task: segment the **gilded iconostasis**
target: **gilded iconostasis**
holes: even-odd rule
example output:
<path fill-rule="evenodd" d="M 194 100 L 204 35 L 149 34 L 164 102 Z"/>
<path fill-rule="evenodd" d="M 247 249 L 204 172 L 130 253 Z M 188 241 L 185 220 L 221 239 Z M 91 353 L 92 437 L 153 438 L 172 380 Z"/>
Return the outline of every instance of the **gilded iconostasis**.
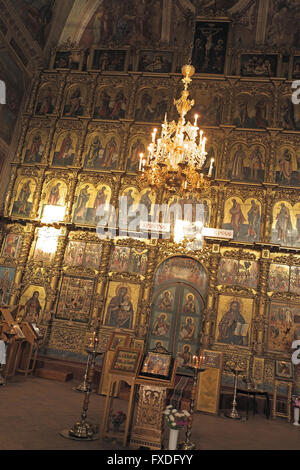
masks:
<path fill-rule="evenodd" d="M 249 1 L 247 9 L 239 11 L 241 1 L 203 2 L 203 10 L 195 11 L 195 20 L 188 24 L 181 1 L 176 1 L 174 11 L 157 16 L 165 1 L 132 2 L 132 17 L 125 16 L 124 3 L 104 0 L 90 17 L 76 43 L 64 42 L 53 48 L 48 65 L 37 74 L 24 110 L 17 150 L 12 161 L 10 178 L 6 194 L 1 236 L 0 304 L 20 305 L 28 318 L 36 319 L 45 335 L 42 353 L 59 358 L 84 359 L 86 340 L 93 329 L 100 324 L 100 341 L 104 348 L 114 328 L 121 328 L 150 348 L 161 345 L 177 356 L 179 372 L 200 347 L 224 352 L 225 366 L 223 384 L 231 383 L 232 376 L 226 372 L 226 363 L 234 359 L 264 388 L 273 388 L 276 361 L 291 362 L 293 340 L 300 339 L 300 133 L 299 105 L 291 103 L 292 80 L 299 78 L 300 52 L 296 50 L 297 38 L 282 53 L 281 46 L 285 32 L 277 17 L 280 9 L 272 5 L 273 23 L 266 17 L 263 43 L 256 45 L 254 38 L 261 39 L 261 30 L 255 30 L 259 1 Z M 207 159 L 203 172 L 208 173 L 211 157 L 215 161 L 210 189 L 185 200 L 140 186 L 137 176 L 140 154 L 147 151 L 153 127 L 159 127 L 167 112 L 168 120 L 177 119 L 173 102 L 182 90 L 180 68 L 188 58 L 189 48 L 196 72 L 189 90 L 207 140 Z M 119 196 L 126 196 L 130 204 L 144 203 L 151 213 L 153 204 L 181 202 L 203 203 L 204 226 L 233 230 L 233 240 L 206 238 L 201 249 L 191 250 L 167 240 L 124 236 L 101 240 L 96 232 L 99 206 L 118 208 Z M 191 44 L 182 41 L 188 26 L 192 33 Z M 299 13 L 296 5 L 286 1 L 289 14 Z M 300 389 L 300 377 L 295 368 L 293 380 Z M 246 21 L 239 21 L 234 15 L 240 13 Z M 168 26 L 168 41 L 163 39 Z M 120 20 L 113 23 L 112 14 Z M 43 43 L 45 35 L 37 39 Z"/>

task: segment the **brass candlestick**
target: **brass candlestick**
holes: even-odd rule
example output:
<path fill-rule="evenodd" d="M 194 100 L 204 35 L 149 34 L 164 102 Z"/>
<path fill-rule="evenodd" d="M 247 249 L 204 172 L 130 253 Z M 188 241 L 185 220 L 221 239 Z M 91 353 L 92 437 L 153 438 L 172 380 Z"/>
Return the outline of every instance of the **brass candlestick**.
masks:
<path fill-rule="evenodd" d="M 238 374 L 242 372 L 244 370 L 243 369 L 236 367 L 231 369 L 234 374 L 235 374 L 234 383 L 234 392 L 232 406 L 232 410 L 228 413 L 225 414 L 226 417 L 233 419 L 241 419 L 241 417 L 237 411 L 236 408 L 237 401 L 236 403 L 237 390 L 237 386 Z"/>
<path fill-rule="evenodd" d="M 64 437 L 71 439 L 80 440 L 95 440 L 99 438 L 98 431 L 96 427 L 86 421 L 89 403 L 89 398 L 91 391 L 94 376 L 96 356 L 104 352 L 98 352 L 97 349 L 98 343 L 97 332 L 95 331 L 91 340 L 91 344 L 88 346 L 87 350 L 89 357 L 87 362 L 88 366 L 86 376 L 86 389 L 83 404 L 81 416 L 81 420 L 75 423 L 71 429 L 62 431 L 60 434 Z"/>
<path fill-rule="evenodd" d="M 196 444 L 191 441 L 192 426 L 193 422 L 193 417 L 195 405 L 195 401 L 197 386 L 197 382 L 198 374 L 205 370 L 202 366 L 201 368 L 204 356 L 192 356 L 191 361 L 185 366 L 193 370 L 193 382 L 191 394 L 190 411 L 190 415 L 187 427 L 185 441 L 179 445 L 179 450 L 193 450 L 196 448 Z"/>
<path fill-rule="evenodd" d="M 90 366 L 90 362 L 91 356 L 92 355 L 88 354 L 84 378 L 83 382 L 76 387 L 72 387 L 72 390 L 84 393 L 87 392 L 88 386 L 87 382 L 88 372 Z M 92 389 L 91 388 L 90 393 L 92 393 L 95 391 Z"/>

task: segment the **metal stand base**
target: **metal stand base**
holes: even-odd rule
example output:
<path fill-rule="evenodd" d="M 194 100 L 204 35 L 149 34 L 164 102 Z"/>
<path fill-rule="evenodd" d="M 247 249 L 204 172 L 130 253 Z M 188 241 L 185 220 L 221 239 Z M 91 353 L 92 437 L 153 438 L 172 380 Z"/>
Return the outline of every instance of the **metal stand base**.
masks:
<path fill-rule="evenodd" d="M 88 389 L 87 385 L 84 382 L 82 383 L 76 387 L 72 387 L 72 390 L 75 391 L 83 393 L 85 393 L 89 390 Z M 96 391 L 93 389 L 89 391 L 89 393 L 93 393 Z"/>
<path fill-rule="evenodd" d="M 181 450 L 195 450 L 196 448 L 196 444 L 191 442 L 184 442 L 180 444 L 179 443 L 178 449 Z"/>
<path fill-rule="evenodd" d="M 62 431 L 60 434 L 64 437 L 71 439 L 82 440 L 95 440 L 99 438 L 98 434 L 98 430 L 96 426 L 92 425 L 89 423 L 80 421 L 80 422 L 75 423 L 71 429 Z"/>
<path fill-rule="evenodd" d="M 225 416 L 232 419 L 242 419 L 242 418 L 238 413 L 236 410 L 232 410 L 231 412 L 225 413 Z"/>

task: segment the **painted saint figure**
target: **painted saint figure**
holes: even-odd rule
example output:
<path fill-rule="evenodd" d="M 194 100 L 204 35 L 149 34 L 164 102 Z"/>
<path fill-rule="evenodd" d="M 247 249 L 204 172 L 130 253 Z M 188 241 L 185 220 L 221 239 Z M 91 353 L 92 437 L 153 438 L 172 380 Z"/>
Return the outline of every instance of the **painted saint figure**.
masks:
<path fill-rule="evenodd" d="M 124 286 L 117 289 L 116 294 L 110 301 L 107 310 L 107 315 L 105 324 L 109 326 L 114 326 L 118 328 L 132 328 L 133 318 L 133 306 L 129 295 L 128 294 L 128 288 Z"/>
<path fill-rule="evenodd" d="M 48 199 L 47 204 L 52 205 L 58 205 L 58 204 L 60 197 L 60 187 L 61 183 L 57 181 L 56 185 L 53 186 L 50 192 Z"/>
<path fill-rule="evenodd" d="M 291 219 L 290 212 L 288 208 L 284 203 L 281 203 L 281 207 L 279 212 L 277 216 L 277 219 L 275 228 L 277 231 L 277 241 L 287 242 L 287 238 L 288 232 L 293 230 Z"/>
<path fill-rule="evenodd" d="M 233 157 L 231 167 L 231 178 L 236 179 L 243 179 L 244 175 L 244 167 L 243 163 L 246 157 L 242 144 L 241 143 L 238 147 L 238 148 Z"/>
<path fill-rule="evenodd" d="M 251 155 L 250 161 L 251 175 L 251 180 L 256 181 L 258 181 L 259 174 L 259 170 L 263 170 L 263 161 L 261 152 L 259 146 L 256 146 L 254 150 Z"/>
<path fill-rule="evenodd" d="M 259 205 L 253 200 L 251 200 L 251 207 L 247 214 L 248 216 L 248 221 L 249 225 L 248 226 L 248 231 L 247 238 L 255 240 L 259 239 L 260 221 L 260 212 Z"/>
<path fill-rule="evenodd" d="M 247 332 L 248 326 L 240 312 L 240 304 L 236 301 L 232 301 L 230 304 L 229 310 L 225 313 L 220 322 L 218 326 L 219 334 L 218 341 L 228 344 L 240 345 L 244 345 L 244 346 L 248 344 L 248 336 Z M 242 327 L 245 326 L 245 328 Z"/>
<path fill-rule="evenodd" d="M 245 218 L 242 212 L 242 210 L 240 205 L 234 198 L 232 201 L 232 207 L 229 212 L 230 212 L 231 216 L 231 225 L 234 231 L 234 237 L 238 237 L 240 233 L 240 226 L 245 222 Z"/>
<path fill-rule="evenodd" d="M 34 291 L 32 296 L 25 304 L 23 308 L 24 308 L 24 313 L 22 319 L 22 321 L 34 322 L 37 323 L 38 321 L 40 312 L 42 307 L 41 306 L 39 299 L 39 291 Z"/>
<path fill-rule="evenodd" d="M 152 333 L 153 335 L 158 336 L 163 336 L 167 335 L 169 330 L 170 324 L 168 324 L 166 320 L 167 316 L 165 313 L 163 313 L 159 315 L 159 316 L 156 320 L 153 326 Z"/>
<path fill-rule="evenodd" d="M 28 215 L 27 212 L 27 204 L 31 195 L 30 182 L 30 180 L 28 180 L 23 186 L 19 194 L 18 201 L 18 214 L 23 214 Z"/>
<path fill-rule="evenodd" d="M 25 160 L 29 163 L 36 163 L 41 161 L 41 157 L 42 157 L 41 153 L 42 145 L 42 141 L 40 133 L 37 133 L 33 138 L 31 147 L 30 148 L 26 153 L 26 155 Z"/>
<path fill-rule="evenodd" d="M 186 339 L 185 340 L 194 338 L 195 328 L 194 322 L 193 318 L 189 317 L 187 317 L 185 322 L 186 323 L 182 325 L 180 330 L 179 335 L 180 340 Z"/>
<path fill-rule="evenodd" d="M 280 180 L 289 184 L 292 176 L 292 169 L 293 171 L 292 164 L 292 156 L 289 150 L 287 149 L 286 149 L 283 154 L 279 161 L 280 173 Z"/>
<path fill-rule="evenodd" d="M 86 207 L 89 200 L 90 194 L 88 191 L 89 187 L 87 184 L 84 188 L 82 188 L 79 194 L 76 209 L 75 207 L 74 217 L 75 222 L 79 219 L 84 220 Z"/>

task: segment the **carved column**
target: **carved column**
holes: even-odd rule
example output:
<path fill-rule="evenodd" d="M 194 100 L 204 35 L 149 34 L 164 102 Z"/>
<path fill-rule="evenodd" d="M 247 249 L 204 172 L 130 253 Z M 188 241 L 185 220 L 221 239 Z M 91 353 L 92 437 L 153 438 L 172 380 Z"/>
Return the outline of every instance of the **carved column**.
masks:
<path fill-rule="evenodd" d="M 206 307 L 203 314 L 203 323 L 204 327 L 203 331 L 202 346 L 207 347 L 211 344 L 212 322 L 214 321 L 216 314 L 215 309 L 217 290 L 216 292 L 217 277 L 217 273 L 219 261 L 219 254 L 214 254 L 210 256 L 209 268 L 210 266 L 209 272 L 210 276 L 209 280 L 207 300 Z"/>
<path fill-rule="evenodd" d="M 13 189 L 17 175 L 17 171 L 18 165 L 19 164 L 13 163 L 11 165 L 11 172 L 10 179 L 6 192 L 5 204 L 4 209 L 4 214 L 7 218 L 9 215 L 10 206 L 12 201 L 12 195 Z"/>
<path fill-rule="evenodd" d="M 34 111 L 34 106 L 36 98 L 37 92 L 40 86 L 40 80 L 42 71 L 41 69 L 37 71 L 34 78 L 33 84 L 30 95 L 30 99 L 27 106 L 26 112 L 32 115 Z"/>
<path fill-rule="evenodd" d="M 273 201 L 274 195 L 272 186 L 268 186 L 266 190 L 265 197 L 265 206 L 264 208 L 265 212 L 264 223 L 263 228 L 264 240 L 266 243 L 270 242 L 271 238 L 272 224 L 272 213 Z"/>
<path fill-rule="evenodd" d="M 268 275 L 269 271 L 269 267 L 270 261 L 265 259 L 260 259 L 260 274 L 258 291 L 259 293 L 256 320 L 256 338 L 255 351 L 258 355 L 262 355 L 264 352 L 264 331 L 265 319 L 267 304 Z"/>
<path fill-rule="evenodd" d="M 10 306 L 13 306 L 17 304 L 17 300 L 19 299 L 20 293 L 22 287 L 22 283 L 21 283 L 28 257 L 31 246 L 34 236 L 35 228 L 33 224 L 27 224 L 21 251 L 18 259 L 18 263 L 15 276 L 14 285 L 14 290 L 12 295 L 10 299 Z"/>

